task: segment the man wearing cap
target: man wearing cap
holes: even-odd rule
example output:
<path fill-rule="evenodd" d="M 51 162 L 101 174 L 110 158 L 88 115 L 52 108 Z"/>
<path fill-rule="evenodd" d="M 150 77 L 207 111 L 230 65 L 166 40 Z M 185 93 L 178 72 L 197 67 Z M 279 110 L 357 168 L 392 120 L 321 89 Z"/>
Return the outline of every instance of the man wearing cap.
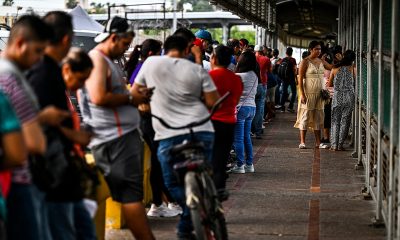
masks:
<path fill-rule="evenodd" d="M 260 74 L 261 81 L 259 83 L 257 87 L 257 92 L 255 100 L 256 102 L 256 113 L 252 123 L 252 127 L 257 139 L 261 139 L 264 109 L 266 93 L 267 75 L 271 67 L 271 63 L 269 58 L 264 56 L 263 50 L 263 46 L 257 44 L 254 49 L 257 62 L 259 64 Z"/>
<path fill-rule="evenodd" d="M 91 149 L 97 165 L 102 169 L 110 190 L 113 200 L 122 203 L 122 211 L 128 227 L 136 239 L 154 239 L 146 217 L 145 209 L 142 203 L 143 195 L 143 164 L 142 158 L 143 144 L 140 137 L 139 128 L 140 117 L 136 106 L 141 103 L 148 102 L 152 91 L 143 87 L 137 94 L 133 94 L 127 90 L 122 69 L 113 61 L 123 56 L 130 45 L 134 37 L 133 29 L 126 19 L 114 16 L 107 24 L 103 33 L 99 34 L 94 40 L 99 43 L 89 54 L 95 66 L 91 74 L 80 94 L 80 104 L 84 122 L 92 128 L 95 134 L 89 145 Z"/>
<path fill-rule="evenodd" d="M 197 43 L 201 43 L 201 47 L 203 50 L 203 51 L 207 49 L 208 47 L 212 42 L 212 37 L 209 31 L 203 29 L 199 29 L 195 34 L 196 38 L 195 44 L 197 45 Z"/>

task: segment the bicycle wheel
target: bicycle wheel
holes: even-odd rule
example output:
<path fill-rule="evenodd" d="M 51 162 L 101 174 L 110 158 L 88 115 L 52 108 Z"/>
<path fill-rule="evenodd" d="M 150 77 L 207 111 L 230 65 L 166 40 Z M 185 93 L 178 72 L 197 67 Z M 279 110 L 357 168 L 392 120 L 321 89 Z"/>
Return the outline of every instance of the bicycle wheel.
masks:
<path fill-rule="evenodd" d="M 228 236 L 225 219 L 221 203 L 219 202 L 216 189 L 213 181 L 209 175 L 203 173 L 202 178 L 203 176 L 205 187 L 205 192 L 206 196 L 204 198 L 209 200 L 208 205 L 209 203 L 208 217 L 210 224 L 211 231 L 213 232 L 214 239 L 223 240 L 227 240 Z"/>
<path fill-rule="evenodd" d="M 185 183 L 186 203 L 190 210 L 191 217 L 195 233 L 198 240 L 204 240 L 208 239 L 208 235 L 207 230 L 203 224 L 204 220 L 207 216 L 204 206 L 203 201 L 203 195 L 198 183 L 196 173 L 192 172 L 188 172 L 185 176 Z"/>

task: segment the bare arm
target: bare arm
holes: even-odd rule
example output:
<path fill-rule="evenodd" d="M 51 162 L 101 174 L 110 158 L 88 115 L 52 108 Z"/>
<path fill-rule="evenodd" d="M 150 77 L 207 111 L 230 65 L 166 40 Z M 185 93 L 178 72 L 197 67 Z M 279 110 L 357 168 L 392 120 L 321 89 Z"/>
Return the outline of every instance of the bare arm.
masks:
<path fill-rule="evenodd" d="M 4 157 L 4 161 L 2 164 L 1 169 L 6 168 L 10 168 L 20 166 L 26 161 L 27 157 L 27 151 L 26 147 L 24 143 L 23 134 L 18 131 L 14 131 L 16 132 L 12 132 L 5 134 L 3 134 L 1 138 L 1 142 L 3 150 Z"/>
<path fill-rule="evenodd" d="M 48 106 L 39 112 L 38 116 L 38 120 L 40 124 L 44 124 L 52 126 L 59 126 L 63 120 L 64 121 L 67 118 L 71 116 L 69 112 L 64 110 L 58 109 L 57 107 L 53 106 Z"/>
<path fill-rule="evenodd" d="M 305 76 L 307 70 L 308 64 L 308 59 L 303 59 L 305 60 L 301 61 L 299 69 L 298 82 L 300 94 L 301 100 L 301 102 L 305 104 L 307 100 L 304 91 L 303 80 Z"/>
<path fill-rule="evenodd" d="M 337 72 L 337 69 L 333 69 L 330 74 L 327 84 L 328 87 L 332 87 L 333 85 L 333 80 Z"/>
<path fill-rule="evenodd" d="M 327 63 L 324 59 L 321 59 L 323 65 L 325 69 L 330 70 L 333 68 L 333 64 L 331 64 Z"/>
<path fill-rule="evenodd" d="M 202 52 L 201 48 L 199 46 L 195 45 L 193 45 L 191 49 L 191 53 L 192 53 L 195 59 L 195 63 L 196 63 L 202 66 L 203 65 Z"/>
<path fill-rule="evenodd" d="M 205 101 L 205 105 L 210 109 L 215 103 L 220 98 L 219 94 L 216 89 L 215 91 L 207 92 L 203 92 L 203 96 Z"/>
<path fill-rule="evenodd" d="M 130 103 L 129 96 L 128 94 L 114 94 L 107 90 L 107 76 L 110 76 L 109 68 L 106 62 L 103 57 L 99 53 L 95 52 L 91 52 L 90 55 L 94 65 L 94 67 L 89 78 L 88 79 L 85 84 L 88 90 L 89 95 L 92 102 L 93 103 L 99 106 L 108 107 L 117 107 L 122 105 L 126 105 Z"/>
<path fill-rule="evenodd" d="M 59 128 L 64 135 L 64 136 L 70 140 L 74 143 L 78 144 L 82 146 L 87 146 L 90 142 L 91 138 L 93 135 L 94 134 L 84 131 L 80 131 L 64 127 Z"/>
<path fill-rule="evenodd" d="M 46 138 L 39 123 L 37 119 L 22 124 L 22 132 L 23 136 L 28 152 L 34 154 L 43 154 L 46 150 Z"/>

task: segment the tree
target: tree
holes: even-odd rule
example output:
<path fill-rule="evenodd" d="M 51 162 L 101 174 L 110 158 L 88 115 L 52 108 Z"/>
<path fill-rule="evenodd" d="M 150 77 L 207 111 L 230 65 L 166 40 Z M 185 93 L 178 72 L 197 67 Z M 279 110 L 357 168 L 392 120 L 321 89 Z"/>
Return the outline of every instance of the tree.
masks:
<path fill-rule="evenodd" d="M 78 5 L 78 1 L 76 0 L 67 0 L 66 5 L 67 8 L 70 9 L 74 8 Z"/>
<path fill-rule="evenodd" d="M 12 0 L 4 0 L 3 2 L 3 6 L 12 6 L 14 3 L 14 1 Z"/>

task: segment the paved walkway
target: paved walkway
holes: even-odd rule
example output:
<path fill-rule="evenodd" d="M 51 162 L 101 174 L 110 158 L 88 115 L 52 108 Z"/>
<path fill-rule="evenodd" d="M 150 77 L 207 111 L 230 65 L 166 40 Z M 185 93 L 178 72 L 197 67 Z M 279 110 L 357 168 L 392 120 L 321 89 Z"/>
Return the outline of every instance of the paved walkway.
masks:
<path fill-rule="evenodd" d="M 358 240 L 375 239 L 385 239 L 385 228 L 375 228 L 371 226 L 371 220 L 374 215 L 374 202 L 364 200 L 360 194 L 364 177 L 363 170 L 354 170 L 355 160 L 350 157 L 351 151 L 335 152 L 311 148 L 302 150 L 298 149 L 298 131 L 293 126 L 295 119 L 295 114 L 287 113 L 278 113 L 277 118 L 267 125 L 262 140 L 254 139 L 255 173 L 251 174 L 231 174 L 228 180 L 228 185 L 231 195 L 230 199 L 224 204 L 228 227 L 229 237 L 234 240 L 283 239 L 293 240 L 300 239 L 314 240 L 321 239 L 327 240 L 340 239 Z M 157 239 L 175 239 L 175 226 L 178 218 L 151 218 L 150 222 Z M 133 239 L 126 230 L 108 231 L 108 239 Z M 314 145 L 314 138 L 309 134 L 306 144 L 310 147 Z"/>

